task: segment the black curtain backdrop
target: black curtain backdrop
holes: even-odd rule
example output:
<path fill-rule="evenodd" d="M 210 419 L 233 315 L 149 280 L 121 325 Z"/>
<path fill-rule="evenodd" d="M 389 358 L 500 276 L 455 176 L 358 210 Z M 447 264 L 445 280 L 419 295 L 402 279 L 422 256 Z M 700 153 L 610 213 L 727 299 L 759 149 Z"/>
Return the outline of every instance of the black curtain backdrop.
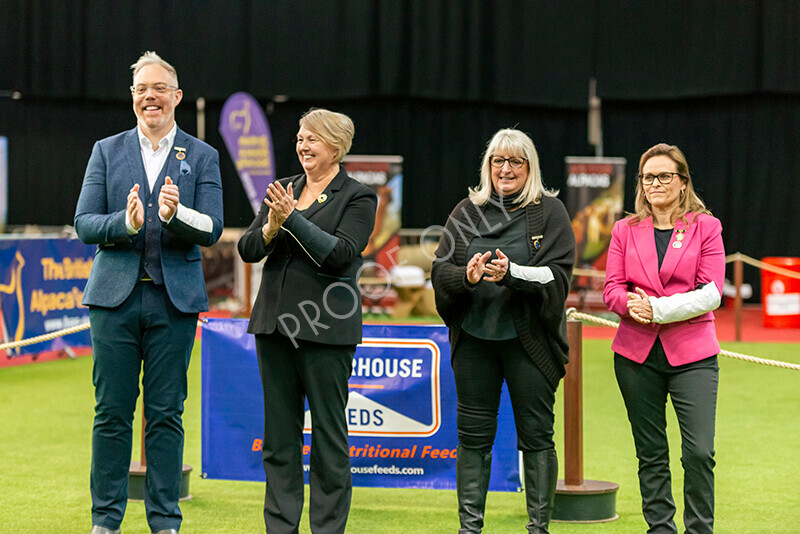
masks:
<path fill-rule="evenodd" d="M 477 182 L 480 159 L 489 137 L 499 128 L 515 126 L 529 133 L 538 147 L 546 186 L 564 189 L 564 157 L 595 155 L 586 138 L 589 79 L 595 78 L 603 106 L 604 154 L 628 159 L 626 210 L 633 209 L 633 179 L 641 152 L 660 141 L 678 144 L 686 153 L 698 192 L 723 223 L 726 250 L 755 256 L 800 256 L 799 189 L 794 183 L 800 157 L 800 2 L 777 0 L 632 1 L 588 0 L 533 1 L 361 0 L 300 1 L 240 0 L 106 2 L 102 0 L 51 1 L 9 0 L 0 3 L 0 134 L 9 138 L 9 224 L 69 225 L 93 142 L 136 125 L 129 96 L 130 66 L 144 50 L 154 50 L 176 66 L 185 98 L 176 112 L 179 126 L 196 134 L 196 98 L 206 98 L 206 140 L 220 151 L 227 227 L 248 226 L 253 215 L 217 129 L 223 100 L 236 91 L 251 92 L 268 110 L 279 176 L 300 172 L 293 143 L 299 116 L 312 105 L 349 113 L 357 125 L 352 154 L 397 154 L 404 157 L 404 225 L 413 229 L 443 223 L 452 206 Z M 758 286 L 758 272 L 748 267 L 745 278 Z"/>

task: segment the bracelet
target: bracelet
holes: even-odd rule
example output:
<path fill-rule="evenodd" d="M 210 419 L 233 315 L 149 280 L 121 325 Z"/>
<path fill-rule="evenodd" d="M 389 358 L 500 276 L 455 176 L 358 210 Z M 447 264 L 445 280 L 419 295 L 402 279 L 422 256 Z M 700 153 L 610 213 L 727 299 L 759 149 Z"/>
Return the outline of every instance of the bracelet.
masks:
<path fill-rule="evenodd" d="M 273 239 L 278 233 L 278 231 L 270 235 L 271 234 L 266 234 L 262 229 L 262 237 L 266 239 Z"/>

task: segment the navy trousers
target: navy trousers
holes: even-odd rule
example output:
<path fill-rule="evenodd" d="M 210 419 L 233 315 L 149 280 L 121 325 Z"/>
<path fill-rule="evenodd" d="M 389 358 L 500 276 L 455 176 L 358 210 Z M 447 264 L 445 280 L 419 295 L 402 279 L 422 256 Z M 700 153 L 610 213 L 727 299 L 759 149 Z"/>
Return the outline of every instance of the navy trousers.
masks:
<path fill-rule="evenodd" d="M 182 473 L 184 436 L 182 425 L 182 414 L 187 391 L 187 371 L 196 330 L 197 314 L 183 314 L 172 305 L 164 287 L 150 282 L 140 282 L 125 302 L 116 308 L 90 307 L 90 317 L 94 364 L 93 375 L 96 402 L 92 441 L 91 486 L 93 524 L 114 530 L 119 528 L 126 510 L 128 481 L 132 447 L 132 425 L 139 389 L 139 377 L 142 370 L 147 468 L 145 482 L 145 502 L 148 524 L 153 531 L 180 528 L 182 516 L 178 505 Z"/>

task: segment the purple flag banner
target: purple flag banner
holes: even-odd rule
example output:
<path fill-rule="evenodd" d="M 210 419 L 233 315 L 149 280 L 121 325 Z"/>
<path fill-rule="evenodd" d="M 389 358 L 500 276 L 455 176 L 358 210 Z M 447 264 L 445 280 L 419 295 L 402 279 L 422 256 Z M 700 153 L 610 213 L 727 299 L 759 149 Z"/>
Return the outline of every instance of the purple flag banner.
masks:
<path fill-rule="evenodd" d="M 237 92 L 228 98 L 222 108 L 219 130 L 235 166 L 254 213 L 258 213 L 267 187 L 275 178 L 273 147 L 269 127 L 263 111 L 255 98 L 244 92 Z"/>

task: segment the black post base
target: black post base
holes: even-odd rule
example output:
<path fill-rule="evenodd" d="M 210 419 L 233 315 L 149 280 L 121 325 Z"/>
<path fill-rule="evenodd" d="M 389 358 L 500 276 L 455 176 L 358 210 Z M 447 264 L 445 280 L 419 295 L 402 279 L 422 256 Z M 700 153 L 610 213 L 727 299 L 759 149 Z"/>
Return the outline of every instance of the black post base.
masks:
<path fill-rule="evenodd" d="M 603 481 L 587 480 L 581 485 L 566 485 L 563 480 L 559 480 L 557 485 L 555 503 L 552 518 L 553 522 L 590 523 L 608 522 L 618 519 L 615 509 L 617 491 L 619 487 L 616 483 Z"/>
<path fill-rule="evenodd" d="M 128 501 L 144 501 L 144 490 L 145 484 L 146 466 L 141 466 L 139 462 L 131 462 L 130 468 L 128 492 Z M 191 499 L 191 495 L 189 491 L 190 475 L 193 466 L 183 464 L 180 496 L 179 500 L 183 501 Z"/>

